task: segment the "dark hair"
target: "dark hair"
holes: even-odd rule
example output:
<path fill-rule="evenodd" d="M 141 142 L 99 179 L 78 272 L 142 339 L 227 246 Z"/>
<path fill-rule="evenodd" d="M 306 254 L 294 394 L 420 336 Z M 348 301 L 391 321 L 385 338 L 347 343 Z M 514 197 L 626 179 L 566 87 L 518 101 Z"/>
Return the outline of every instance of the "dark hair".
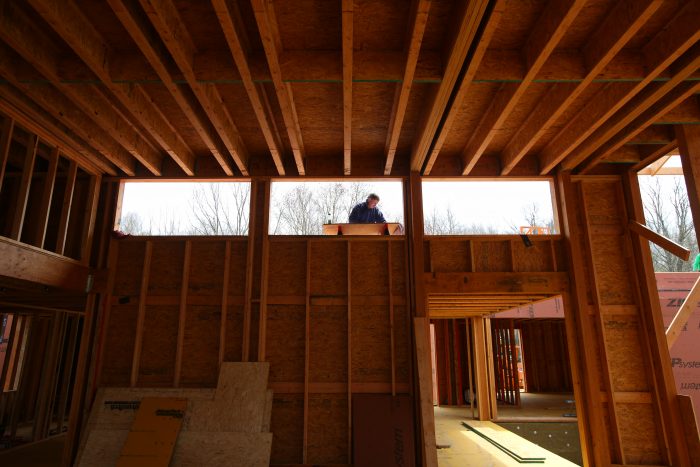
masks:
<path fill-rule="evenodd" d="M 378 195 L 374 193 L 370 193 L 367 198 L 369 201 L 369 199 L 373 199 L 379 201 L 380 199 Z"/>

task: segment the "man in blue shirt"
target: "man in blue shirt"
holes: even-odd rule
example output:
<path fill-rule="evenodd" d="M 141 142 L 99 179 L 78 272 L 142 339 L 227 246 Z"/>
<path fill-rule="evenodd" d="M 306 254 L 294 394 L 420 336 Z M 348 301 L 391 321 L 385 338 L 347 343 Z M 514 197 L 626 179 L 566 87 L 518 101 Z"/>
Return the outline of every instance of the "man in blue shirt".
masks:
<path fill-rule="evenodd" d="M 377 207 L 379 200 L 379 196 L 373 193 L 370 193 L 365 202 L 362 202 L 356 205 L 352 210 L 349 217 L 349 223 L 387 223 L 382 213 Z"/>

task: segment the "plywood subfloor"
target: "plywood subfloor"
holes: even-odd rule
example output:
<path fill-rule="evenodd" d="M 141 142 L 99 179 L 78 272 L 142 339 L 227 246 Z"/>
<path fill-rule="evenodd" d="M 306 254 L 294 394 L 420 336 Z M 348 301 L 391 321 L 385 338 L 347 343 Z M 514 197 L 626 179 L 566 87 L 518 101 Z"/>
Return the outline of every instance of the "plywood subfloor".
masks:
<path fill-rule="evenodd" d="M 438 446 L 450 446 L 438 449 L 438 466 L 445 467 L 512 467 L 522 465 L 476 434 L 468 431 L 462 426 L 461 422 L 471 417 L 469 408 L 443 407 L 435 407 L 436 442 Z M 536 465 L 565 467 L 569 466 L 574 467 L 575 464 L 522 438 L 521 446 L 526 446 L 529 452 L 541 452 L 546 461 L 542 464 Z"/>
<path fill-rule="evenodd" d="M 536 419 L 537 421 L 566 422 L 573 422 L 577 421 L 575 403 L 569 402 L 574 400 L 573 394 L 569 393 L 521 393 L 521 405 L 517 407 L 499 403 L 497 410 L 497 421 L 533 421 L 530 419 Z"/>

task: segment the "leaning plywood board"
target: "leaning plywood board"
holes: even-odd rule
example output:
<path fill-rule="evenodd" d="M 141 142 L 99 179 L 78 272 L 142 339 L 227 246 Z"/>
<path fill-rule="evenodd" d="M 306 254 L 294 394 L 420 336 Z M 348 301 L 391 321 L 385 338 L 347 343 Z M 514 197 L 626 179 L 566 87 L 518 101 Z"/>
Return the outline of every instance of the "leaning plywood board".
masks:
<path fill-rule="evenodd" d="M 182 432 L 170 466 L 174 467 L 219 466 L 228 465 L 232 466 L 265 467 L 269 466 L 272 440 L 272 433 L 215 432 Z"/>

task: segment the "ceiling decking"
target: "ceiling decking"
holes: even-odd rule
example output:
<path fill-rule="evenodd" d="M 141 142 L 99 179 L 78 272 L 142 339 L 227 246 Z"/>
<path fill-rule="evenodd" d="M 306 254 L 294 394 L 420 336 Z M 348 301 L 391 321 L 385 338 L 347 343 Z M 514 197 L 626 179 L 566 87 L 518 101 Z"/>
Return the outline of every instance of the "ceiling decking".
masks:
<path fill-rule="evenodd" d="M 102 1 L 0 0 L 0 112 L 15 117 L 22 126 L 37 125 L 67 147 L 65 152 L 105 175 L 150 177 L 303 176 L 333 177 L 402 176 L 413 170 L 427 176 L 534 176 L 551 174 L 560 167 L 578 173 L 612 173 L 652 162 L 676 148 L 673 124 L 700 124 L 700 2 L 676 0 L 473 0 L 341 0 L 208 0 L 108 0 Z"/>

